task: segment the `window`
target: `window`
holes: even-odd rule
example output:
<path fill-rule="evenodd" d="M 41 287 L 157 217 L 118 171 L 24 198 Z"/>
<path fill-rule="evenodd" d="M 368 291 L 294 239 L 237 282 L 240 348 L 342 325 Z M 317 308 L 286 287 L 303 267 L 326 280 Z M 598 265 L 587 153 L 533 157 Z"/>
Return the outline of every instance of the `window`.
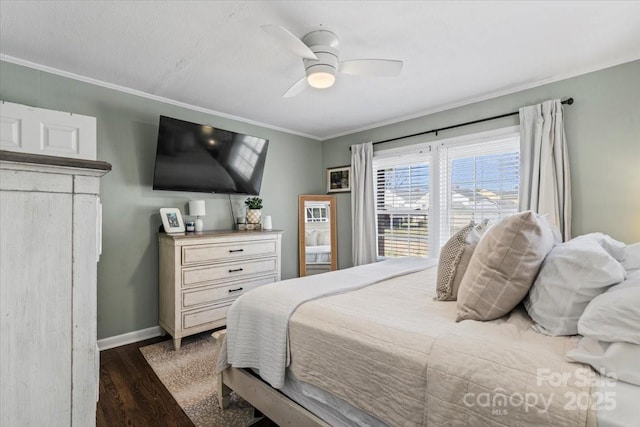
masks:
<path fill-rule="evenodd" d="M 387 159 L 374 159 L 374 169 L 376 196 L 377 239 L 378 257 L 394 257 L 408 255 L 429 256 L 429 217 L 431 178 L 431 154 L 422 154 L 417 156 L 412 155 L 410 160 L 403 156 Z"/>
<path fill-rule="evenodd" d="M 450 147 L 442 146 L 439 153 L 440 167 L 440 222 L 441 230 L 440 245 L 444 244 L 449 237 L 472 220 L 478 222 L 485 219 L 495 220 L 518 212 L 519 166 L 519 135 L 505 138 L 472 144 Z"/>
<path fill-rule="evenodd" d="M 433 144 L 420 144 L 414 147 L 379 151 L 374 154 L 374 173 L 375 177 L 378 257 L 414 256 L 438 256 L 439 248 L 457 231 L 472 220 L 496 219 L 518 212 L 519 161 L 519 135 L 516 128 L 506 129 L 441 141 Z"/>
<path fill-rule="evenodd" d="M 328 222 L 328 206 L 325 202 L 320 204 L 307 204 L 305 210 L 305 222 Z"/>

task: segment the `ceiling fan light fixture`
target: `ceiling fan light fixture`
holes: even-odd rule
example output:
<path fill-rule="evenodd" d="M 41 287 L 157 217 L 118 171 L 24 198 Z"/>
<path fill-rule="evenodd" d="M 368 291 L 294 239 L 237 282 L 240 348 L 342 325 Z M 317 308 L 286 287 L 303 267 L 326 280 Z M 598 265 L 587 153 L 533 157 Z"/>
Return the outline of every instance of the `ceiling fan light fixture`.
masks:
<path fill-rule="evenodd" d="M 311 87 L 319 89 L 323 89 L 331 87 L 335 82 L 336 77 L 335 76 L 336 72 L 335 68 L 328 65 L 319 65 L 312 66 L 307 69 L 307 82 Z"/>
<path fill-rule="evenodd" d="M 335 83 L 336 79 L 335 73 L 331 73 L 324 71 L 314 71 L 314 72 L 307 74 L 307 83 L 312 87 L 318 89 L 326 89 L 331 87 Z"/>

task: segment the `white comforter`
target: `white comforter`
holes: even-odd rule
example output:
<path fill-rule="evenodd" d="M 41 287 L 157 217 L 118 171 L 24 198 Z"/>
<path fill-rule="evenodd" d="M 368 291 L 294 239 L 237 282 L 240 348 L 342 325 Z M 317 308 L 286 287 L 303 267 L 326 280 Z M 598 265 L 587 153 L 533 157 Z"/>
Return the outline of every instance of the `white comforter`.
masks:
<path fill-rule="evenodd" d="M 288 332 L 288 322 L 295 309 L 305 302 L 325 296 L 352 291 L 384 280 L 429 268 L 437 264 L 437 260 L 410 257 L 389 260 L 364 266 L 296 279 L 287 280 L 257 288 L 240 297 L 231 307 L 227 313 L 226 362 L 219 360 L 218 367 L 219 371 L 228 364 L 239 368 L 252 368 L 258 370 L 262 378 L 276 388 L 280 388 L 284 384 L 285 370 L 289 363 Z M 223 351 L 218 357 L 225 357 Z"/>

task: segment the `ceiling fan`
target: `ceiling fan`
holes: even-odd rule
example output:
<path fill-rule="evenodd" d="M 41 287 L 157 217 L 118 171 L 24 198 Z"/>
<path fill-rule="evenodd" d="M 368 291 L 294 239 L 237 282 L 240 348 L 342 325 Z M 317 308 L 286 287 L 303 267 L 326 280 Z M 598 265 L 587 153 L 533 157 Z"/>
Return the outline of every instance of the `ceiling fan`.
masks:
<path fill-rule="evenodd" d="M 306 75 L 293 84 L 283 95 L 284 98 L 296 96 L 308 86 L 319 89 L 329 88 L 334 84 L 337 72 L 353 75 L 378 76 L 397 76 L 401 71 L 403 62 L 398 60 L 378 59 L 366 59 L 339 61 L 338 50 L 339 39 L 336 34 L 328 30 L 323 29 L 312 31 L 300 39 L 281 25 L 262 25 L 262 29 L 273 36 L 294 53 L 303 58 Z"/>

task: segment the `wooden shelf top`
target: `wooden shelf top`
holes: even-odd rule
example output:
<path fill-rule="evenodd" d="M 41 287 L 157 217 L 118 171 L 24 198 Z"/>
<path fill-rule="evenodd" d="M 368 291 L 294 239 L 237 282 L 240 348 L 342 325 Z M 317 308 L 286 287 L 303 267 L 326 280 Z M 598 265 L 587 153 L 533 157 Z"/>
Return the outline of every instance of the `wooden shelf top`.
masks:
<path fill-rule="evenodd" d="M 212 237 L 217 237 L 229 235 L 238 235 L 261 234 L 281 234 L 285 232 L 282 230 L 206 230 L 199 232 L 187 232 L 171 233 L 159 232 L 160 237 L 171 239 L 197 238 Z"/>
<path fill-rule="evenodd" d="M 43 165 L 56 166 L 90 169 L 106 171 L 110 171 L 112 168 L 111 164 L 103 161 L 97 161 L 54 156 L 16 152 L 5 150 L 0 150 L 0 161 L 6 161 L 20 163 L 26 163 Z"/>

